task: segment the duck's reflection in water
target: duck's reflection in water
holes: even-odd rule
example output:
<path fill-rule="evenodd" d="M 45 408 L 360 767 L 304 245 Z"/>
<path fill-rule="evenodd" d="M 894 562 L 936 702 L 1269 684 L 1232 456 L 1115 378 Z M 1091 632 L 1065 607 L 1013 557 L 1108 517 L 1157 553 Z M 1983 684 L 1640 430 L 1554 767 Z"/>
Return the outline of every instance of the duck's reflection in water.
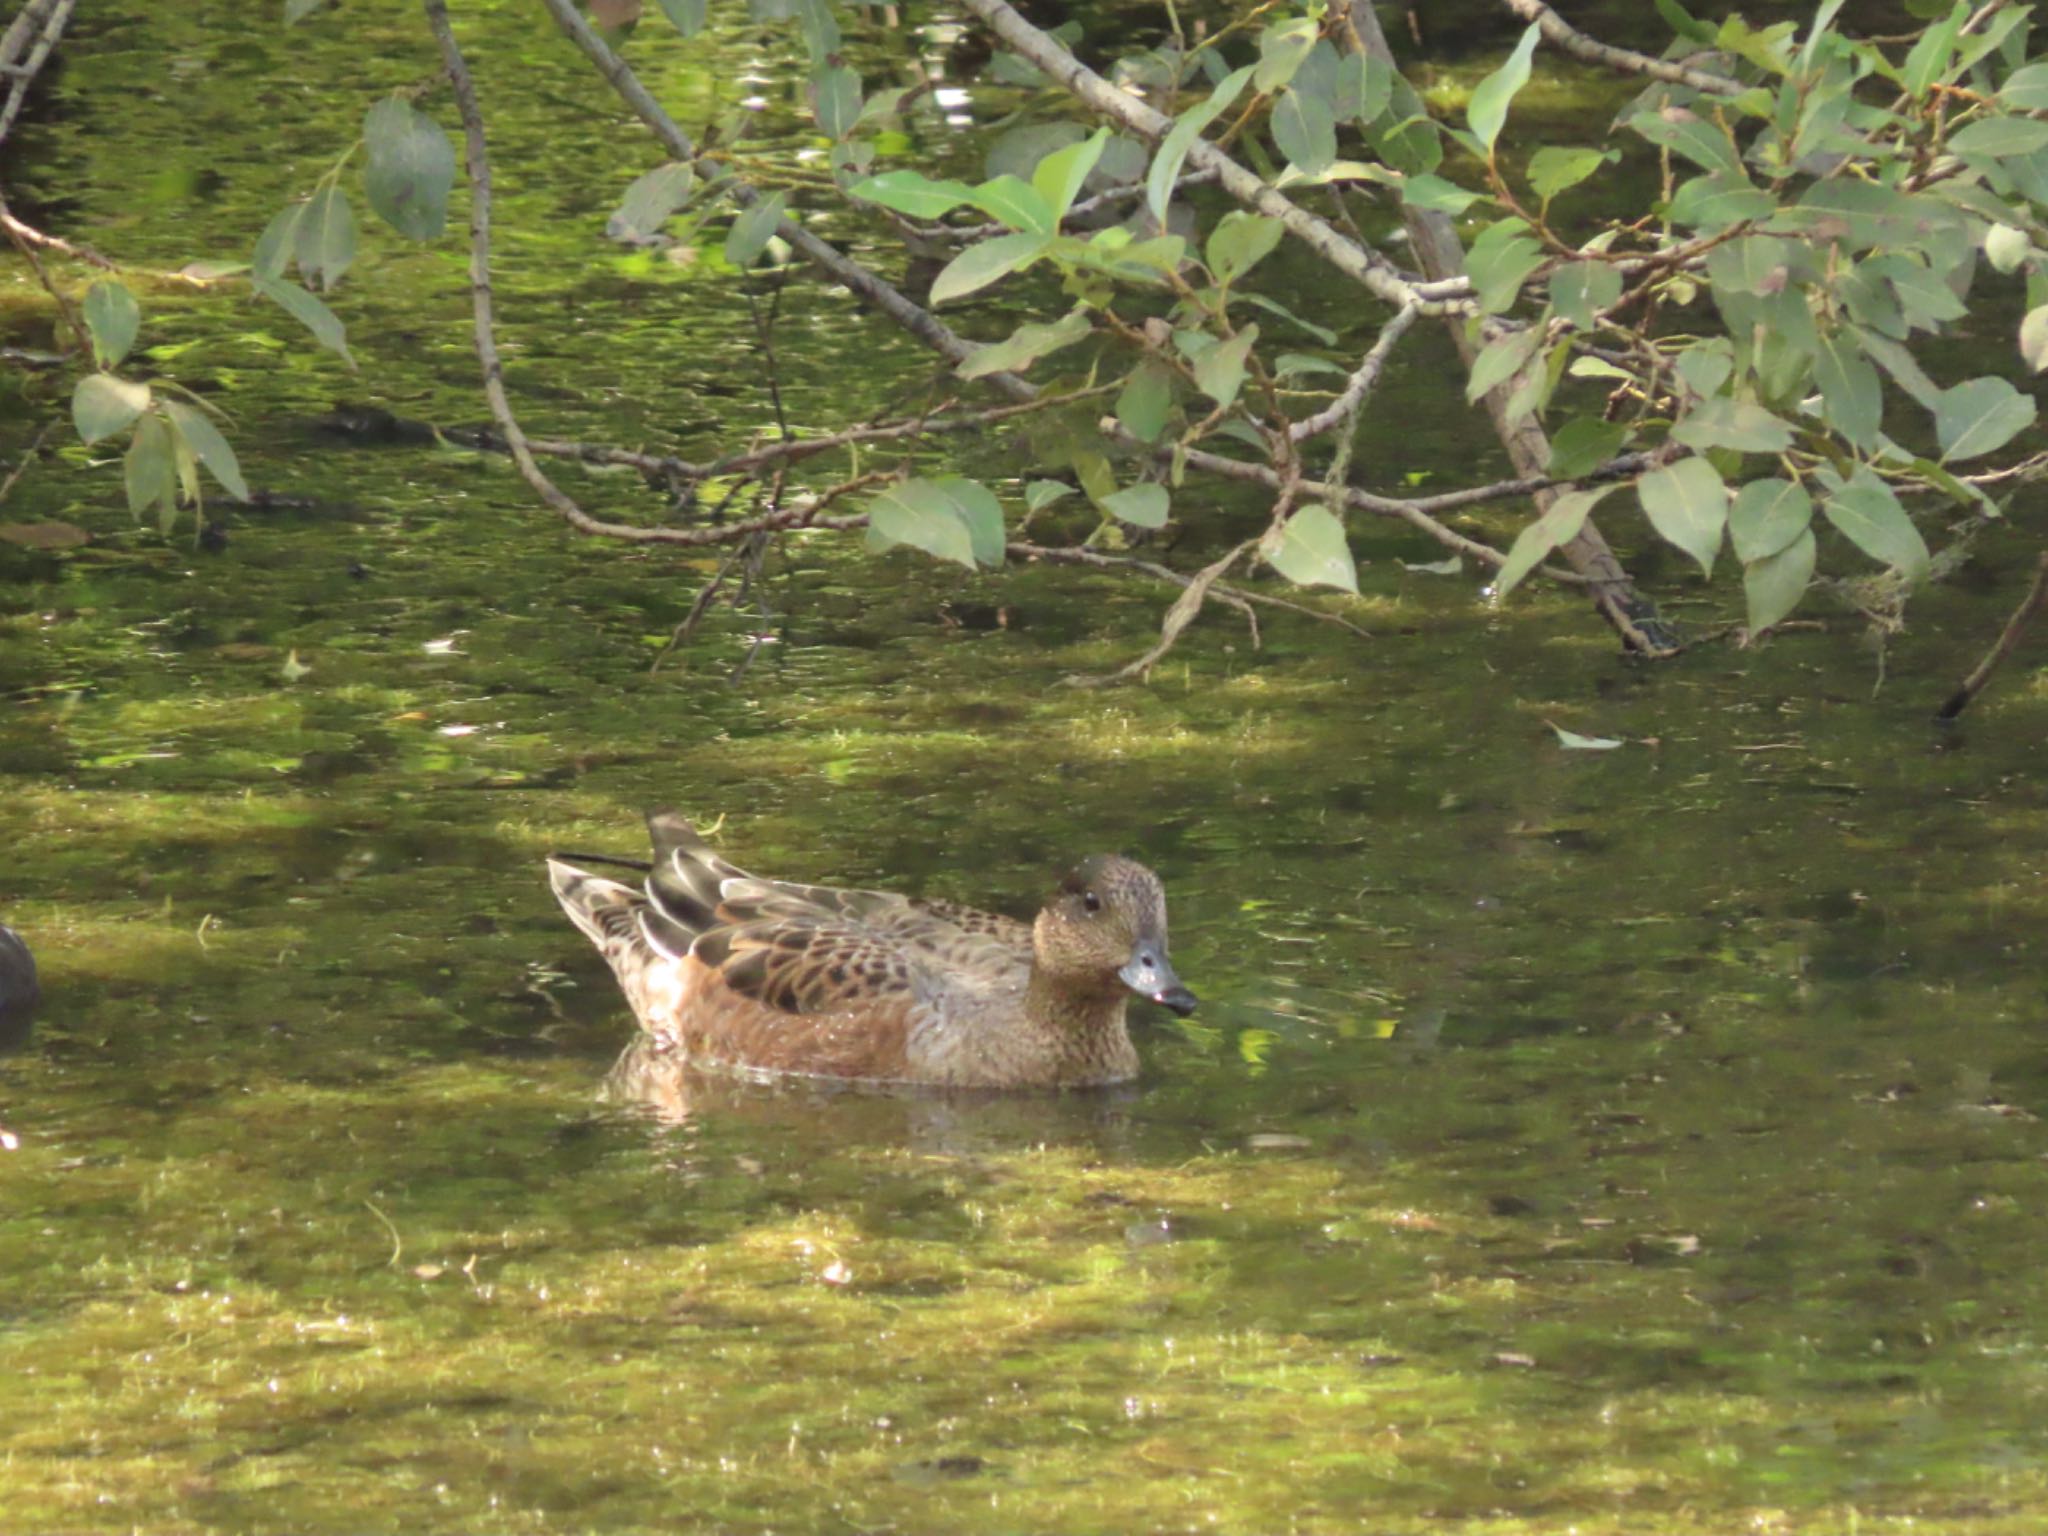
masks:
<path fill-rule="evenodd" d="M 643 1034 L 625 1048 L 604 1078 L 598 1096 L 607 1103 L 642 1110 L 666 1125 L 753 1124 L 805 1136 L 828 1137 L 835 1145 L 885 1145 L 941 1155 L 974 1155 L 1053 1145 L 1090 1150 L 1108 1159 L 1129 1156 L 1135 1107 L 1145 1094 L 1142 1084 L 1062 1092 L 1011 1093 L 928 1088 L 782 1075 L 755 1079 L 712 1074 L 690 1066 L 679 1051 Z"/>

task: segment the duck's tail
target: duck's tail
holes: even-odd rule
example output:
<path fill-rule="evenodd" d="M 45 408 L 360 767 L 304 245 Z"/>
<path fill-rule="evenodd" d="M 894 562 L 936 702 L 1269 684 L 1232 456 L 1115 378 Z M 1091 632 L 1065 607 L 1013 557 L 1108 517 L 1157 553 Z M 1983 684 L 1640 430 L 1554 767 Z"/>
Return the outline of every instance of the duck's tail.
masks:
<path fill-rule="evenodd" d="M 558 855 L 547 859 L 551 886 L 563 910 L 592 943 L 609 957 L 620 942 L 630 943 L 638 931 L 636 917 L 646 898 L 639 889 L 580 868 Z"/>
<path fill-rule="evenodd" d="M 718 855 L 683 815 L 665 809 L 648 815 L 648 829 L 654 852 L 651 862 L 600 854 L 560 853 L 548 857 L 551 886 L 564 911 L 608 959 L 641 947 L 674 957 L 687 952 L 697 935 L 718 924 L 724 882 L 750 878 Z M 586 863 L 628 870 L 645 875 L 644 887 L 590 871 Z"/>

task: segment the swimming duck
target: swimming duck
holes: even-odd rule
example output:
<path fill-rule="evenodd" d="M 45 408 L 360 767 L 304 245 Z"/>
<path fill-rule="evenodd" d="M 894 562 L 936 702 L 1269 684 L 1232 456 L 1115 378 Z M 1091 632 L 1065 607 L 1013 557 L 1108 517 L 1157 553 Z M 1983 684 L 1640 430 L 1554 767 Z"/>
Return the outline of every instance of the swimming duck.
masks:
<path fill-rule="evenodd" d="M 949 902 L 756 878 L 718 856 L 684 817 L 665 810 L 648 816 L 652 862 L 573 854 L 549 858 L 550 882 L 564 910 L 606 957 L 642 1027 L 699 1067 L 732 1072 L 982 1088 L 1076 1087 L 1125 1081 L 1140 1067 L 1124 1021 L 1132 993 L 1185 1015 L 1197 1002 L 1169 965 L 1164 890 L 1153 872 L 1125 857 L 1098 854 L 1075 865 L 1030 924 Z M 573 859 L 645 872 L 638 885 L 580 868 Z"/>

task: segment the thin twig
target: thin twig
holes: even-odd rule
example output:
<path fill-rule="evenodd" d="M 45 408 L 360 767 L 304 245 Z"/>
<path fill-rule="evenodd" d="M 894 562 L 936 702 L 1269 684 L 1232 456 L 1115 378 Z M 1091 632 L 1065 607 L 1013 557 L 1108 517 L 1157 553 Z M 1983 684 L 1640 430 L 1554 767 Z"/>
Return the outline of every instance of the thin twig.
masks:
<path fill-rule="evenodd" d="M 45 441 L 57 423 L 52 420 L 44 423 L 14 468 L 0 484 L 0 504 L 4 504 L 18 481 L 36 457 Z"/>
<path fill-rule="evenodd" d="M 2033 581 L 2027 593 L 2006 623 L 1996 643 L 1940 709 L 1936 718 L 1947 721 L 1956 718 L 1984 688 L 1997 668 L 2014 650 L 2048 595 L 2048 549 L 2040 554 Z"/>

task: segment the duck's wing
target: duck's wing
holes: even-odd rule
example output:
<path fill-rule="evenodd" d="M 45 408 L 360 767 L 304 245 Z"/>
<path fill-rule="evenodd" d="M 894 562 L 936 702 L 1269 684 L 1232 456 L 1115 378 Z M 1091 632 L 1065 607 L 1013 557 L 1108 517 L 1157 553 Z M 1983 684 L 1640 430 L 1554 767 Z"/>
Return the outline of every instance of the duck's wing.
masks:
<path fill-rule="evenodd" d="M 656 948 L 679 958 L 685 954 L 714 971 L 731 991 L 785 1012 L 810 1015 L 910 1000 L 923 982 L 952 975 L 993 979 L 1028 963 L 1029 926 L 953 903 L 917 901 L 889 892 L 771 880 L 751 875 L 717 855 L 685 819 L 670 812 L 649 817 L 654 855 L 639 925 Z"/>

